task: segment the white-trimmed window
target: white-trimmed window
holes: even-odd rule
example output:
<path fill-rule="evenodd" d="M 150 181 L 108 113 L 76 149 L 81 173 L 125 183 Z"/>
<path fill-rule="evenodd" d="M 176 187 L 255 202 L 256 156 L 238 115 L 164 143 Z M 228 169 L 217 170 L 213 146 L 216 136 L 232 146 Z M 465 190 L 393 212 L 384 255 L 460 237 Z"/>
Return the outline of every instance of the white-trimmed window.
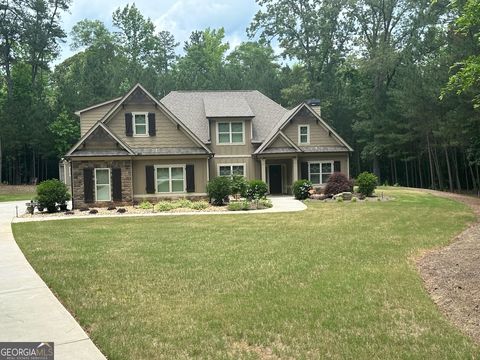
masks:
<path fill-rule="evenodd" d="M 318 185 L 325 184 L 330 176 L 334 171 L 334 161 L 323 161 L 321 162 L 309 162 L 308 165 L 309 175 L 309 179 L 313 184 Z"/>
<path fill-rule="evenodd" d="M 301 144 L 309 144 L 310 142 L 310 126 L 308 125 L 299 125 L 298 128 L 298 143 Z"/>
<path fill-rule="evenodd" d="M 185 192 L 186 178 L 185 165 L 172 165 L 162 166 L 160 165 L 155 167 L 156 175 L 156 193 L 181 193 Z"/>
<path fill-rule="evenodd" d="M 95 168 L 95 195 L 96 201 L 111 201 L 111 176 L 109 168 Z"/>
<path fill-rule="evenodd" d="M 244 135 L 245 131 L 244 122 L 217 122 L 217 144 L 244 144 Z"/>
<path fill-rule="evenodd" d="M 148 113 L 132 113 L 133 121 L 133 135 L 136 136 L 142 137 L 143 136 L 148 136 Z"/>
<path fill-rule="evenodd" d="M 237 175 L 244 176 L 246 175 L 245 170 L 245 164 L 219 164 L 218 167 L 218 175 L 221 176 L 232 176 Z"/>

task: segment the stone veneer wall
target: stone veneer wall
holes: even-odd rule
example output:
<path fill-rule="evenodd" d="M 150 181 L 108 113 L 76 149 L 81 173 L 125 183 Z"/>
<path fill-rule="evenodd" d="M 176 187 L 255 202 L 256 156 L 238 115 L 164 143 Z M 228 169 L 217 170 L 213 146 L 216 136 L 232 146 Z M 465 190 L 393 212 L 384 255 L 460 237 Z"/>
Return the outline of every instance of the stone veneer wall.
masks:
<path fill-rule="evenodd" d="M 132 160 L 77 160 L 79 161 L 72 160 L 72 176 L 73 184 L 72 195 L 74 202 L 74 208 L 89 207 L 104 207 L 114 205 L 127 205 L 131 204 L 133 200 L 132 181 Z M 86 168 L 121 168 L 122 196 L 122 202 L 103 202 L 84 203 L 84 180 L 83 169 Z"/>

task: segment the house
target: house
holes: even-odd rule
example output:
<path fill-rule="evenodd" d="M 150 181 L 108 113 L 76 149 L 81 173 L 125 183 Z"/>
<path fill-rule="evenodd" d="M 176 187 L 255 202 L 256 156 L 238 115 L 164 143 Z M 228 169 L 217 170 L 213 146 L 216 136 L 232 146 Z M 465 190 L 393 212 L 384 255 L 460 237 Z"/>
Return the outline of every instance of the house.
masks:
<path fill-rule="evenodd" d="M 268 182 L 270 194 L 290 194 L 292 183 L 301 178 L 309 179 L 318 186 L 324 184 L 331 173 L 339 171 L 349 175 L 349 153 L 353 149 L 321 118 L 319 104 L 315 101 L 300 104 L 289 111 L 258 91 L 173 91 L 159 101 L 138 83 L 126 95 L 75 112 L 80 118 L 81 138 L 64 157 L 70 164 L 70 178 L 74 207 L 107 205 L 112 203 L 127 204 L 144 199 L 157 200 L 161 198 L 188 197 L 205 197 L 207 181 L 217 176 L 242 175 L 249 179 L 261 179 Z"/>

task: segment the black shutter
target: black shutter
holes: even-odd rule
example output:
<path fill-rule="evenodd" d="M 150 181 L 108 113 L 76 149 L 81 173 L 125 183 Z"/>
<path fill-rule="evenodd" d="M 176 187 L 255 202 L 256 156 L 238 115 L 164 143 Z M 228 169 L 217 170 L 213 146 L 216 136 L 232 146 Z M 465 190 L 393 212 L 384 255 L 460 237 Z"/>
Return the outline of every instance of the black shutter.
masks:
<path fill-rule="evenodd" d="M 308 162 L 302 162 L 301 165 L 301 179 L 306 180 L 308 180 Z"/>
<path fill-rule="evenodd" d="M 113 168 L 112 171 L 112 189 L 113 201 L 121 202 L 122 200 L 122 188 L 121 173 L 121 169 L 119 168 Z"/>
<path fill-rule="evenodd" d="M 94 169 L 92 168 L 84 168 L 83 170 L 84 192 L 84 202 L 87 203 L 92 203 L 94 200 L 94 178 L 93 173 Z"/>
<path fill-rule="evenodd" d="M 334 161 L 334 172 L 341 172 L 341 162 L 339 161 Z"/>
<path fill-rule="evenodd" d="M 195 192 L 195 182 L 194 169 L 194 165 L 186 165 L 186 191 L 189 192 Z"/>
<path fill-rule="evenodd" d="M 149 136 L 156 136 L 156 124 L 155 113 L 148 113 L 148 120 L 149 132 Z"/>
<path fill-rule="evenodd" d="M 145 167 L 146 171 L 146 193 L 149 194 L 154 194 L 155 192 L 155 183 L 154 166 L 153 166 L 150 165 Z"/>
<path fill-rule="evenodd" d="M 126 136 L 133 136 L 133 122 L 132 113 L 125 113 L 125 132 Z"/>

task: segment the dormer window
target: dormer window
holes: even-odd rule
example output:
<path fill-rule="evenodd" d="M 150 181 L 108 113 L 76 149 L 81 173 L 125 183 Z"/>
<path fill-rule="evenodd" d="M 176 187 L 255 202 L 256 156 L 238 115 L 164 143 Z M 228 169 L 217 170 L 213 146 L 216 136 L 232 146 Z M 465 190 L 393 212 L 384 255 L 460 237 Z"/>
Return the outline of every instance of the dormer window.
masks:
<path fill-rule="evenodd" d="M 244 144 L 244 122 L 218 122 L 217 124 L 218 144 Z"/>
<path fill-rule="evenodd" d="M 299 125 L 298 130 L 298 142 L 299 144 L 303 144 L 305 145 L 310 143 L 310 126 L 308 125 Z"/>
<path fill-rule="evenodd" d="M 148 113 L 133 113 L 133 135 L 136 136 L 140 137 L 144 136 L 148 136 L 148 123 L 147 119 Z"/>

